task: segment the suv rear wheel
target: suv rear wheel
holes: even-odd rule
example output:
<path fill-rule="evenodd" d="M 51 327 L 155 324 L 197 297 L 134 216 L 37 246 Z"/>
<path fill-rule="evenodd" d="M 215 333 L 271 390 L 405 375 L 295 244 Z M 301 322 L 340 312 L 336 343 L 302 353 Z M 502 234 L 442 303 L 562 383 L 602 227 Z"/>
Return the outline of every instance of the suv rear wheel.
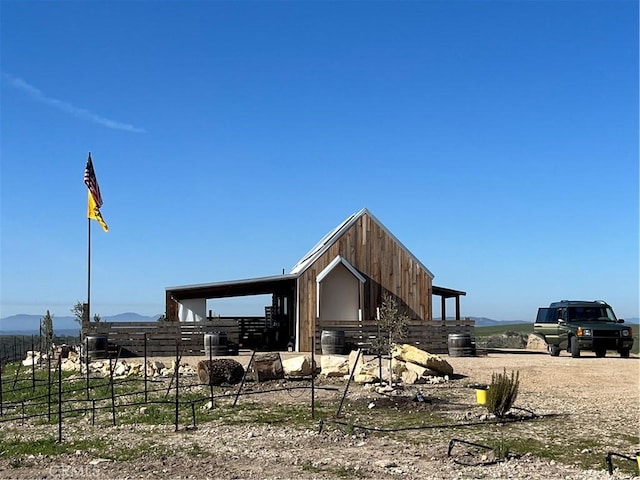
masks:
<path fill-rule="evenodd" d="M 550 354 L 550 355 L 555 357 L 559 356 L 561 350 L 559 346 L 555 345 L 549 345 L 548 350 Z"/>
<path fill-rule="evenodd" d="M 601 358 L 605 357 L 606 355 L 606 349 L 599 348 L 595 350 L 595 353 L 596 357 Z"/>
<path fill-rule="evenodd" d="M 580 357 L 580 348 L 577 337 L 573 336 L 571 337 L 570 338 L 570 352 L 572 357 L 575 358 Z"/>

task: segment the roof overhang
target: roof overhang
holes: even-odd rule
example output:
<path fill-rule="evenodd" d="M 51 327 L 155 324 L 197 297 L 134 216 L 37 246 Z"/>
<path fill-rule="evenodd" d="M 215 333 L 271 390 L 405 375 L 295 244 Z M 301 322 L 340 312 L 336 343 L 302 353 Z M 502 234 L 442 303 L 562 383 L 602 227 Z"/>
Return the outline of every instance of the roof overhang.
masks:
<path fill-rule="evenodd" d="M 366 283 L 366 278 L 361 275 L 349 262 L 340 255 L 337 255 L 334 259 L 328 266 L 319 273 L 316 279 L 316 282 L 319 283 L 338 265 L 340 264 L 344 265 L 351 274 L 355 277 L 362 283 Z"/>
<path fill-rule="evenodd" d="M 169 287 L 166 288 L 166 292 L 176 300 L 203 298 L 221 298 L 268 294 L 279 293 L 288 293 L 294 290 L 297 275 L 286 274 L 276 276 L 255 278 L 211 283 Z"/>
<path fill-rule="evenodd" d="M 445 298 L 452 298 L 456 297 L 465 296 L 467 292 L 457 290 L 440 287 L 434 285 L 432 288 L 432 295 L 436 295 Z"/>

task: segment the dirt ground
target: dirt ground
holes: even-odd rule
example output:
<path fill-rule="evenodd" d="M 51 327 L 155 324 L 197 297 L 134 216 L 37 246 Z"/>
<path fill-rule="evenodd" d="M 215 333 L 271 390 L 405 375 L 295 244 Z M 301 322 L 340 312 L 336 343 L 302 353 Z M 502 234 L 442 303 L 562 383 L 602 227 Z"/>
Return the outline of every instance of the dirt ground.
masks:
<path fill-rule="evenodd" d="M 475 440 L 470 431 L 440 430 L 383 434 L 327 425 L 321 430 L 315 426 L 302 428 L 291 425 L 245 424 L 213 421 L 199 425 L 197 430 L 180 429 L 176 433 L 173 425 L 131 425 L 94 427 L 80 421 L 75 426 L 65 428 L 65 436 L 75 442 L 85 438 L 99 439 L 114 449 L 135 449 L 144 444 L 149 450 L 142 457 L 126 461 L 111 461 L 79 448 L 74 454 L 0 460 L 0 478 L 106 478 L 113 479 L 158 478 L 241 480 L 320 480 L 349 478 L 390 479 L 537 479 L 560 478 L 583 479 L 636 478 L 633 474 L 617 472 L 611 478 L 601 463 L 588 468 L 522 452 L 522 456 L 490 465 L 464 465 L 446 453 L 452 438 Z M 583 439 L 584 452 L 604 457 L 609 450 L 629 455 L 640 448 L 637 443 L 640 432 L 640 360 L 636 355 L 627 360 L 615 357 L 597 358 L 586 353 L 582 358 L 574 359 L 564 353 L 558 358 L 545 353 L 522 350 L 495 352 L 476 357 L 443 357 L 453 366 L 454 376 L 443 384 L 411 386 L 399 397 L 378 394 L 370 387 L 351 384 L 343 409 L 347 412 L 356 404 L 368 404 L 372 419 L 382 408 L 403 408 L 400 399 L 419 391 L 432 400 L 447 399 L 454 421 L 482 420 L 483 409 L 475 403 L 475 391 L 469 385 L 490 383 L 492 373 L 519 371 L 520 385 L 516 406 L 540 415 L 558 415 L 554 422 L 522 422 L 517 425 L 489 427 L 497 431 L 501 428 L 520 438 L 533 438 L 555 444 Z M 3 425 L 0 439 L 39 437 L 46 426 L 26 425 Z M 309 403 L 309 395 L 288 392 L 260 396 L 260 401 L 284 407 L 290 403 Z M 319 380 L 320 385 L 333 386 L 336 390 L 318 390 L 318 399 L 339 400 L 346 384 L 344 380 Z M 202 357 L 183 358 L 183 362 L 195 366 Z M 589 440 L 598 439 L 597 452 L 591 452 Z M 249 356 L 232 357 L 246 365 Z M 365 418 L 351 418 L 352 423 L 366 422 Z M 409 406 L 414 413 L 418 408 L 415 403 Z M 237 408 L 242 409 L 243 398 Z"/>

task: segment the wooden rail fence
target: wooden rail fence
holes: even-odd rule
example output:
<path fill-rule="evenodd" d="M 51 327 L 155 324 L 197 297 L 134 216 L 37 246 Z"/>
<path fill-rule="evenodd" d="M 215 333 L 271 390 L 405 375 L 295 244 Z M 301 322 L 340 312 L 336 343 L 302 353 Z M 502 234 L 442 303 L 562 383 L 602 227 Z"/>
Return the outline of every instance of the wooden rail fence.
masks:
<path fill-rule="evenodd" d="M 474 321 L 467 318 L 459 320 L 435 321 L 424 323 L 409 323 L 407 336 L 398 342 L 403 343 L 408 343 L 431 353 L 448 353 L 448 334 L 469 334 L 474 342 Z M 379 333 L 375 321 L 362 322 L 324 321 L 315 329 L 316 352 L 321 352 L 321 335 L 323 330 L 336 331 L 345 331 L 345 344 L 354 348 L 360 348 L 367 352 L 371 349 L 372 341 Z"/>
<path fill-rule="evenodd" d="M 116 351 L 121 348 L 121 356 L 143 356 L 146 342 L 147 356 L 174 356 L 176 351 L 176 342 L 179 342 L 183 355 L 204 355 L 204 335 L 217 332 L 225 332 L 229 341 L 235 343 L 241 348 L 260 348 L 262 340 L 265 323 L 264 317 L 250 317 L 218 317 L 214 319 L 200 322 L 91 322 L 82 333 L 86 336 L 108 335 L 109 350 Z"/>
<path fill-rule="evenodd" d="M 175 356 L 176 342 L 179 342 L 183 355 L 204 355 L 204 334 L 222 332 L 226 333 L 229 341 L 235 343 L 241 348 L 260 349 L 265 345 L 265 317 L 222 317 L 200 322 L 102 322 L 90 323 L 83 333 L 90 336 L 107 335 L 110 349 L 114 351 L 120 349 L 123 356 L 143 356 L 146 336 L 147 356 Z M 421 324 L 413 323 L 409 325 L 407 337 L 401 342 L 413 344 L 431 353 L 446 353 L 448 349 L 448 334 L 470 334 L 473 341 L 474 333 L 474 321 L 467 319 L 461 320 L 435 321 Z M 361 348 L 367 351 L 371 349 L 371 341 L 379 334 L 374 321 L 362 322 L 324 321 L 316 327 L 316 352 L 321 353 L 321 334 L 323 330 L 344 331 L 346 344 L 354 348 Z"/>

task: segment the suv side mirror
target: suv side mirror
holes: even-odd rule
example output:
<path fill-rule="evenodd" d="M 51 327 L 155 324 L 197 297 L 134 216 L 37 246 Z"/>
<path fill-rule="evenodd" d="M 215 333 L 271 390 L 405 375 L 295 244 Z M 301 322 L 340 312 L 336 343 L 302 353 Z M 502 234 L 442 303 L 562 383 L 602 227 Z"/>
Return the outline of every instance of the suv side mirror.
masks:
<path fill-rule="evenodd" d="M 618 319 L 618 323 L 624 323 L 625 322 L 624 319 Z"/>

